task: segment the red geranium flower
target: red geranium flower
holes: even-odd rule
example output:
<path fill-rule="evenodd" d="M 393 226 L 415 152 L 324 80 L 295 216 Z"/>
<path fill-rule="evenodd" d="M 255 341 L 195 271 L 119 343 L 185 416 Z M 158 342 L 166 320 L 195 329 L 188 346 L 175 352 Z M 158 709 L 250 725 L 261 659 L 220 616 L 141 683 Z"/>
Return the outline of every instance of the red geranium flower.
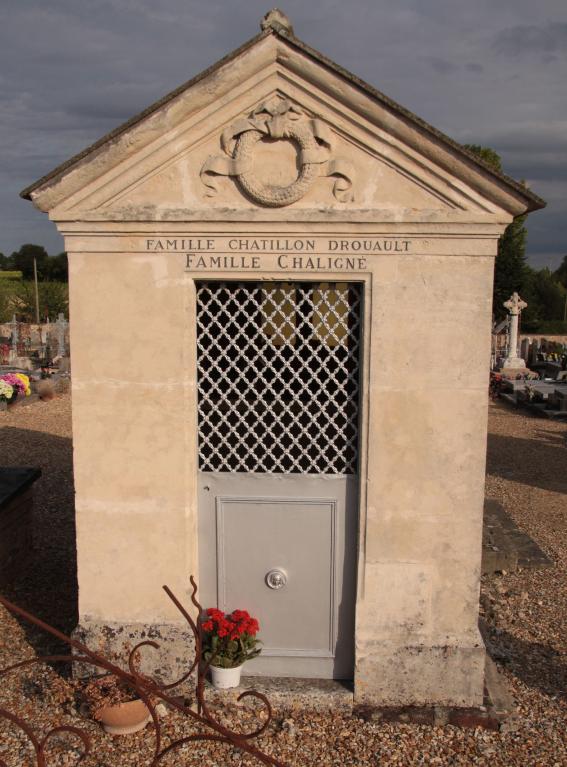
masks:
<path fill-rule="evenodd" d="M 246 622 L 245 627 L 245 631 L 251 636 L 255 636 L 259 629 L 259 623 L 256 619 L 252 618 Z"/>
<path fill-rule="evenodd" d="M 248 612 L 244 610 L 234 610 L 231 616 L 232 620 L 236 621 L 247 620 L 251 617 L 250 616 Z"/>
<path fill-rule="evenodd" d="M 201 625 L 202 631 L 202 656 L 204 660 L 226 668 L 233 668 L 249 659 L 256 657 L 260 651 L 260 643 L 255 636 L 259 629 L 259 622 L 245 610 L 238 609 L 226 614 L 217 608 L 206 609 Z"/>

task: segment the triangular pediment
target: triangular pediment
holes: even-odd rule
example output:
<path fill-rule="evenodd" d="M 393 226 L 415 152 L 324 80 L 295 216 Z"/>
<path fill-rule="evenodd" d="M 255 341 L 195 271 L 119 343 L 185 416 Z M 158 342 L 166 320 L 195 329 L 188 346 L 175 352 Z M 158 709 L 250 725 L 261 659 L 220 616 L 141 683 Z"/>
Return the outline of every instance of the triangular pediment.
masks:
<path fill-rule="evenodd" d="M 420 121 L 412 123 L 405 112 L 397 112 L 352 81 L 345 86 L 345 74 L 332 70 L 280 34 L 264 33 L 231 57 L 127 125 L 121 132 L 96 145 L 27 191 L 36 204 L 57 220 L 119 220 L 123 221 L 244 219 L 277 220 L 289 219 L 414 220 L 503 220 L 535 206 L 534 196 L 484 168 L 450 144 L 443 146 L 438 134 L 428 135 Z"/>
<path fill-rule="evenodd" d="M 354 122 L 302 94 L 296 94 L 288 82 L 287 90 L 259 88 L 237 95 L 220 110 L 215 110 L 216 125 L 209 119 L 201 119 L 202 126 L 183 123 L 167 135 L 144 157 L 134 156 L 66 201 L 60 208 L 74 214 L 84 210 L 95 216 L 135 220 L 140 218 L 183 217 L 190 211 L 201 216 L 216 210 L 226 216 L 228 210 L 255 213 L 259 210 L 302 210 L 334 208 L 338 212 L 352 210 L 426 211 L 473 210 L 489 212 L 495 210 L 471 189 L 456 188 L 449 175 L 442 176 L 433 165 L 427 166 L 422 157 L 385 134 L 380 135 L 358 121 Z M 282 137 L 272 137 L 273 125 L 279 119 L 285 122 Z M 268 114 L 279 109 L 287 109 L 287 114 Z"/>

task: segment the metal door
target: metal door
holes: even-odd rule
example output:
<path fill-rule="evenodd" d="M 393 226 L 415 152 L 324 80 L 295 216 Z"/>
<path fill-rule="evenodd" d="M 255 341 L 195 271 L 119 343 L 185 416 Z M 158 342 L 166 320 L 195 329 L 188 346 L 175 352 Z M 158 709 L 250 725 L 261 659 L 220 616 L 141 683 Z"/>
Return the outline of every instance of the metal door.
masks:
<path fill-rule="evenodd" d="M 247 665 L 246 673 L 300 677 L 351 678 L 353 670 L 354 617 L 356 568 L 359 360 L 362 286 L 355 283 L 275 282 L 209 282 L 197 282 L 197 335 L 199 463 L 199 553 L 202 604 L 226 610 L 247 609 L 259 619 L 264 647 L 260 657 Z"/>

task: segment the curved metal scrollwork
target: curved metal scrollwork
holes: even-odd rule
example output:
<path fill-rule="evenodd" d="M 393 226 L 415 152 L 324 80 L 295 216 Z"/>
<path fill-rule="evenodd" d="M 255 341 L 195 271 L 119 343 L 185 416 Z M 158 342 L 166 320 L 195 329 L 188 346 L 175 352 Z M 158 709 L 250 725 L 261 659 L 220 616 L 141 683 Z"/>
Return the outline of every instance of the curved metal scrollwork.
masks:
<path fill-rule="evenodd" d="M 272 718 L 272 709 L 266 696 L 254 690 L 246 690 L 237 699 L 237 703 L 249 697 L 261 702 L 266 715 L 265 720 L 252 732 L 237 732 L 221 725 L 205 701 L 205 678 L 212 660 L 205 663 L 201 661 L 202 640 L 200 618 L 203 610 L 196 598 L 197 585 L 192 575 L 190 581 L 192 588 L 191 601 L 197 611 L 197 619 L 193 618 L 167 586 L 162 587 L 189 624 L 195 640 L 195 656 L 188 671 L 179 679 L 169 684 L 161 684 L 141 673 L 137 667 L 140 650 L 147 645 L 159 650 L 159 644 L 150 640 L 142 641 L 133 648 L 127 659 L 128 671 L 123 670 L 103 656 L 91 650 L 87 646 L 63 633 L 1 596 L 0 603 L 13 614 L 22 618 L 66 643 L 77 654 L 44 656 L 21 661 L 0 671 L 0 679 L 9 673 L 37 663 L 63 662 L 87 664 L 111 674 L 133 690 L 148 707 L 155 730 L 155 741 L 154 754 L 150 767 L 158 767 L 166 755 L 190 742 L 201 741 L 211 741 L 230 745 L 254 757 L 261 763 L 275 767 L 287 767 L 249 742 L 264 733 Z M 33 748 L 37 767 L 50 767 L 45 753 L 48 742 L 55 734 L 68 733 L 82 741 L 83 749 L 75 764 L 79 765 L 92 750 L 92 742 L 88 735 L 80 728 L 69 725 L 63 725 L 52 728 L 41 739 L 29 723 L 22 718 L 0 707 L 0 718 L 10 722 L 23 733 Z M 160 720 L 155 708 L 160 701 L 212 731 L 194 734 L 174 741 L 163 747 Z M 197 669 L 195 689 L 197 712 L 191 708 L 192 701 L 171 695 L 170 691 L 187 681 Z M 9 766 L 0 756 L 0 767 Z"/>

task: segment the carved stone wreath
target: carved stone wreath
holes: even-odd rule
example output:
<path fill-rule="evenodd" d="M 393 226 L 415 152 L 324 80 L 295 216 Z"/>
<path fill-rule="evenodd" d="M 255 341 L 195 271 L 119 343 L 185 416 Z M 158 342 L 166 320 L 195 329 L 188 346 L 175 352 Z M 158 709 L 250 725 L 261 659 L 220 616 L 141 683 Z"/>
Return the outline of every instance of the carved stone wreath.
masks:
<path fill-rule="evenodd" d="M 352 201 L 352 166 L 345 160 L 331 158 L 331 133 L 327 125 L 320 120 L 308 118 L 301 109 L 282 98 L 259 106 L 249 117 L 238 121 L 222 134 L 220 143 L 226 155 L 210 156 L 201 169 L 201 179 L 208 190 L 207 195 L 212 196 L 219 191 L 214 176 L 223 175 L 234 176 L 241 190 L 256 203 L 268 207 L 282 207 L 300 200 L 311 187 L 315 179 L 320 176 L 336 176 L 333 191 L 335 198 L 342 202 Z M 296 147 L 298 154 L 299 173 L 297 178 L 287 186 L 266 184 L 258 178 L 254 169 L 253 159 L 255 146 L 266 137 L 275 140 L 291 140 Z"/>

